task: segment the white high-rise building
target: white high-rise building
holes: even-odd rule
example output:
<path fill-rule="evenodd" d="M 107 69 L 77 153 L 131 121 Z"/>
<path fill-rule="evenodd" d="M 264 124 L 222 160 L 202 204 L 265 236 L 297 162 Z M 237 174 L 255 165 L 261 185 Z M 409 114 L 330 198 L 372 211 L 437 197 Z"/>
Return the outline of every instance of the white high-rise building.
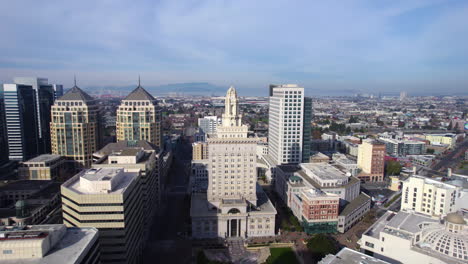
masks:
<path fill-rule="evenodd" d="M 192 236 L 196 238 L 215 238 L 265 236 L 274 236 L 275 219 L 276 211 L 266 195 L 257 185 L 256 152 L 258 138 L 248 138 L 248 127 L 242 123 L 242 118 L 239 108 L 237 93 L 234 87 L 230 87 L 227 93 L 225 101 L 225 112 L 222 119 L 222 123 L 217 128 L 217 133 L 210 135 L 207 140 L 208 148 L 208 188 L 207 193 L 193 193 L 192 198 L 191 210 L 192 224 Z"/>
<path fill-rule="evenodd" d="M 199 118 L 198 121 L 198 125 L 201 130 L 206 134 L 212 134 L 217 132 L 217 127 L 221 122 L 220 123 L 221 120 L 216 116 L 205 116 L 207 117 Z"/>
<path fill-rule="evenodd" d="M 310 153 L 310 128 L 311 108 L 312 106 L 310 98 L 304 98 L 304 88 L 294 84 L 285 84 L 283 85 L 270 85 L 269 118 L 269 129 L 268 133 L 269 141 L 269 146 L 268 151 L 270 159 L 277 165 L 282 164 L 297 164 L 303 162 L 303 160 L 308 160 Z"/>

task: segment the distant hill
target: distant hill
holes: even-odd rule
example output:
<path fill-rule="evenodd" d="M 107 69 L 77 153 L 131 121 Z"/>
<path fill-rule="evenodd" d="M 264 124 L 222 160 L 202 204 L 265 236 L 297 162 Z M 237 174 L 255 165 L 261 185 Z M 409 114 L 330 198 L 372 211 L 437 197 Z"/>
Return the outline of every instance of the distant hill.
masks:
<path fill-rule="evenodd" d="M 226 91 L 226 87 L 217 86 L 209 83 L 203 82 L 194 82 L 192 83 L 182 83 L 168 84 L 156 86 L 142 86 L 150 93 L 159 96 L 180 94 L 181 95 L 221 95 Z M 105 94 L 109 93 L 116 94 L 120 94 L 124 96 L 133 90 L 137 86 L 93 86 L 84 88 L 84 90 L 94 94 Z"/>
<path fill-rule="evenodd" d="M 150 88 L 147 90 L 153 94 L 161 95 L 165 95 L 173 93 L 177 93 L 193 95 L 220 95 L 227 89 L 224 87 L 218 86 L 208 83 L 178 83 L 172 84 L 162 85 Z"/>

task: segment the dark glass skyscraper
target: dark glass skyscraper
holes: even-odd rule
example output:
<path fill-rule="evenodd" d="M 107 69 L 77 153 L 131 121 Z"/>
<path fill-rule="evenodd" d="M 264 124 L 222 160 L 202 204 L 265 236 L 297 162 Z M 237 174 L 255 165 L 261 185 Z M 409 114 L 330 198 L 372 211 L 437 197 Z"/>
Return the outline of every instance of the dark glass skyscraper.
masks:
<path fill-rule="evenodd" d="M 22 77 L 14 77 L 14 83 L 19 84 L 32 86 L 35 94 L 36 106 L 36 110 L 38 142 L 37 148 L 38 154 L 51 153 L 50 129 L 51 113 L 51 108 L 55 100 L 57 95 L 61 95 L 63 93 L 63 89 L 60 85 L 56 85 L 48 84 L 48 78 Z"/>
<path fill-rule="evenodd" d="M 3 91 L 7 137 L 9 154 L 9 159 L 14 160 L 23 161 L 32 158 L 38 154 L 38 144 L 39 140 L 37 131 L 37 118 L 35 110 L 37 106 L 35 98 L 35 93 L 32 87 L 28 85 L 8 84 L 3 84 Z"/>
<path fill-rule="evenodd" d="M 1 165 L 8 161 L 8 145 L 6 129 L 6 125 L 4 101 L 3 85 L 0 85 L 0 165 Z"/>

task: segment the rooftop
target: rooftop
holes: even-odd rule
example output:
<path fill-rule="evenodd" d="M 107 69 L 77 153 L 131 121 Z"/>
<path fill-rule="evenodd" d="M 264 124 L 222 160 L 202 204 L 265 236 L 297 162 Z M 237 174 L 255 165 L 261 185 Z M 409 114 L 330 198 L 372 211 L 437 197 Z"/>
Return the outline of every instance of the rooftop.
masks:
<path fill-rule="evenodd" d="M 377 238 L 380 236 L 380 232 L 383 232 L 409 239 L 410 239 L 413 234 L 422 230 L 420 224 L 425 222 L 428 223 L 438 223 L 440 220 L 433 219 L 427 216 L 420 214 L 401 211 L 397 213 L 391 211 L 387 211 L 376 223 L 367 230 L 364 234 L 372 237 Z"/>
<path fill-rule="evenodd" d="M 19 190 L 30 191 L 39 190 L 45 188 L 49 185 L 52 184 L 52 180 L 16 180 L 14 181 L 8 181 L 0 182 L 0 192 L 3 191 L 15 191 Z"/>
<path fill-rule="evenodd" d="M 41 155 L 40 155 L 27 161 L 25 161 L 25 163 L 32 162 L 43 162 L 52 161 L 61 158 L 62 156 L 54 154 L 43 154 Z"/>
<path fill-rule="evenodd" d="M 457 188 L 457 186 L 450 183 L 450 181 L 448 182 L 444 182 L 434 179 L 433 179 L 418 175 L 414 175 L 405 180 L 405 181 L 409 181 L 413 178 L 424 180 L 424 183 L 437 186 L 438 188 L 453 189 Z"/>
<path fill-rule="evenodd" d="M 29 259 L 22 259 L 2 260 L 2 263 L 9 264 L 63 264 L 65 259 L 67 263 L 81 263 L 82 259 L 82 253 L 90 247 L 98 237 L 98 229 L 91 227 L 86 227 L 84 228 L 66 228 L 65 234 L 63 236 L 50 250 L 43 258 Z M 36 225 L 34 226 L 27 226 L 28 230 L 25 232 L 57 232 L 57 230 L 64 225 Z M 17 230 L 21 232 L 25 230 Z M 24 241 L 25 245 L 28 242 Z"/>
<path fill-rule="evenodd" d="M 144 100 L 155 101 L 155 98 L 150 94 L 142 87 L 139 85 L 123 100 Z"/>
<path fill-rule="evenodd" d="M 323 258 L 318 264 L 365 264 L 363 263 L 372 264 L 388 264 L 388 262 L 378 259 L 360 252 L 345 247 L 339 251 L 335 256 L 330 254 Z"/>
<path fill-rule="evenodd" d="M 323 180 L 338 180 L 347 179 L 348 177 L 347 175 L 338 169 L 331 165 L 326 163 L 301 163 L 302 164 L 300 166 L 304 169 L 307 174 L 307 170 L 308 171 L 312 172 L 315 176 Z"/>
<path fill-rule="evenodd" d="M 105 191 L 109 194 L 122 194 L 131 183 L 138 177 L 139 173 L 137 172 L 125 172 L 122 168 L 116 167 L 105 167 L 107 168 L 92 169 L 84 170 L 74 176 L 63 184 L 62 187 L 67 188 L 79 194 L 100 194 Z"/>
<path fill-rule="evenodd" d="M 311 179 L 309 175 L 308 176 L 304 170 L 300 170 L 298 171 L 297 172 L 299 176 L 300 176 L 310 184 L 314 187 L 318 189 L 325 189 L 342 188 L 346 188 L 359 182 L 361 181 L 357 178 L 352 176 L 353 177 L 349 177 L 349 179 L 347 183 L 343 185 L 333 186 L 322 186 L 320 185 L 312 179 Z"/>
<path fill-rule="evenodd" d="M 124 149 L 117 155 L 122 156 L 134 156 L 138 154 L 142 149 L 138 148 L 128 148 Z"/>
<path fill-rule="evenodd" d="M 85 92 L 75 85 L 74 87 L 73 87 L 69 90 L 62 96 L 57 100 L 64 101 L 64 100 L 71 101 L 85 101 L 85 102 L 94 100 L 94 98 L 89 95 Z"/>
<path fill-rule="evenodd" d="M 364 204 L 368 202 L 370 202 L 371 198 L 366 194 L 365 193 L 361 193 L 360 195 L 356 197 L 356 198 L 346 205 L 340 213 L 340 216 L 346 216 L 353 212 L 356 209 L 360 207 Z"/>
<path fill-rule="evenodd" d="M 108 144 L 101 149 L 95 152 L 95 154 L 104 155 L 108 155 L 114 152 L 120 152 L 128 148 L 137 148 L 147 150 L 153 150 L 158 151 L 159 147 L 147 141 L 143 140 L 123 140 L 125 141 L 120 141 Z"/>

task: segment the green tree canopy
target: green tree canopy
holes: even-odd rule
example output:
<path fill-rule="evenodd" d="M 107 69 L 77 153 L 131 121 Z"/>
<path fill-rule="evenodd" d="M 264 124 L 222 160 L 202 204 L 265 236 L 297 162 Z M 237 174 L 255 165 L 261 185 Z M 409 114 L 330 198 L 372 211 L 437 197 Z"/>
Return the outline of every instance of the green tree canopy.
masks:
<path fill-rule="evenodd" d="M 324 234 L 317 234 L 310 238 L 307 242 L 307 247 L 310 251 L 312 254 L 313 258 L 315 261 L 319 261 L 328 254 L 336 254 L 338 250 L 338 248 L 334 239 Z"/>
<path fill-rule="evenodd" d="M 402 165 L 398 162 L 393 160 L 389 160 L 386 165 L 386 169 L 387 175 L 399 175 L 401 171 L 402 167 Z"/>

